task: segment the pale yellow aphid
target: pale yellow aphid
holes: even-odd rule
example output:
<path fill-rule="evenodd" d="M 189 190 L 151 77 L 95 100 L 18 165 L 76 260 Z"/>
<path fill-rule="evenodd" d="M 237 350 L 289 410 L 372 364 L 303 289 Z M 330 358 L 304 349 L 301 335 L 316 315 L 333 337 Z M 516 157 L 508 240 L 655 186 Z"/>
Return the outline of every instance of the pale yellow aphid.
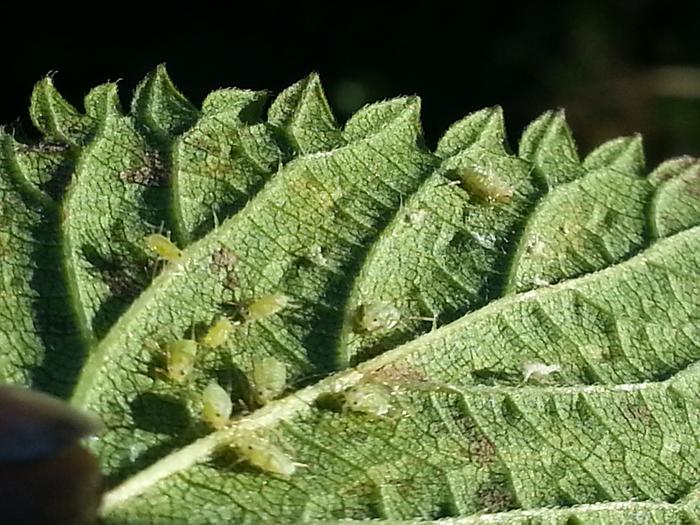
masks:
<path fill-rule="evenodd" d="M 182 251 L 168 238 L 161 234 L 150 234 L 145 237 L 144 240 L 149 249 L 156 253 L 159 258 L 172 262 L 177 262 L 181 260 L 183 255 Z"/>
<path fill-rule="evenodd" d="M 253 466 L 263 471 L 285 477 L 289 477 L 295 473 L 298 466 L 306 466 L 295 462 L 282 450 L 278 447 L 262 439 L 251 436 L 244 441 L 234 444 L 235 451 L 244 459 Z"/>
<path fill-rule="evenodd" d="M 513 193 L 513 188 L 495 174 L 489 171 L 481 170 L 475 167 L 456 168 L 454 172 L 461 182 L 463 187 L 473 196 L 477 199 L 488 204 L 505 204 L 511 201 Z"/>
<path fill-rule="evenodd" d="M 388 386 L 378 383 L 365 383 L 356 386 L 346 391 L 344 395 L 343 409 L 348 411 L 378 416 L 386 416 L 390 411 L 392 407 L 392 391 Z"/>
<path fill-rule="evenodd" d="M 381 330 L 388 330 L 393 328 L 401 321 L 401 314 L 395 306 L 384 302 L 375 302 L 360 305 L 354 312 L 353 323 L 354 331 L 360 333 L 366 333 L 375 332 Z"/>
<path fill-rule="evenodd" d="M 215 348 L 224 344 L 234 329 L 236 325 L 225 317 L 221 317 L 209 328 L 200 341 L 203 346 L 210 348 Z"/>
<path fill-rule="evenodd" d="M 182 383 L 190 376 L 194 369 L 198 346 L 197 342 L 191 339 L 182 339 L 168 343 L 165 348 L 165 352 L 167 357 L 167 367 L 166 371 L 169 378 L 175 382 Z"/>
<path fill-rule="evenodd" d="M 262 406 L 281 395 L 286 388 L 287 372 L 285 363 L 271 357 L 265 357 L 253 360 L 251 380 L 252 393 L 256 403 Z"/>
<path fill-rule="evenodd" d="M 557 364 L 549 365 L 539 362 L 530 362 L 522 364 L 523 382 L 527 382 L 530 378 L 540 381 L 546 378 L 552 374 L 561 371 L 561 366 Z"/>
<path fill-rule="evenodd" d="M 246 303 L 241 309 L 241 315 L 245 322 L 252 322 L 269 317 L 278 313 L 284 309 L 290 307 L 297 307 L 297 303 L 287 295 L 280 293 L 262 296 L 254 299 Z"/>
<path fill-rule="evenodd" d="M 230 418 L 233 406 L 230 396 L 217 382 L 211 381 L 205 388 L 202 393 L 202 417 L 208 424 L 217 429 L 223 428 L 228 422 Z"/>

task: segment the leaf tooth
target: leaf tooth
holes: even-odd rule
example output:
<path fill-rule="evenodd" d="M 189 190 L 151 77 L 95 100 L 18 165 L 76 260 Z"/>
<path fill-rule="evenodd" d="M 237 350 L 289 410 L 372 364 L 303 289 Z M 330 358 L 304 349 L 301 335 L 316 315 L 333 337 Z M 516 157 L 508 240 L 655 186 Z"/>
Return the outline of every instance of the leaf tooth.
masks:
<path fill-rule="evenodd" d="M 476 144 L 490 150 L 504 153 L 505 135 L 505 128 L 502 108 L 498 106 L 494 106 L 471 113 L 450 126 L 438 143 L 436 154 L 442 158 L 448 158 L 461 152 Z"/>
<path fill-rule="evenodd" d="M 628 137 L 622 137 L 611 140 L 603 144 L 590 153 L 583 162 L 583 167 L 588 171 L 607 167 L 631 174 L 641 175 L 645 165 L 645 159 L 642 140 L 642 136 L 638 133 Z"/>
<path fill-rule="evenodd" d="M 35 85 L 31 96 L 30 111 L 31 120 L 35 126 L 47 139 L 75 145 L 82 144 L 89 133 L 91 128 L 91 119 L 85 117 L 72 105 L 65 100 L 55 88 L 52 76 L 47 76 Z"/>
<path fill-rule="evenodd" d="M 134 92 L 131 104 L 131 110 L 137 122 L 158 140 L 163 141 L 171 140 L 186 130 L 197 120 L 199 113 L 192 103 L 177 89 L 168 74 L 165 64 L 160 64 L 139 83 Z"/>
<path fill-rule="evenodd" d="M 262 118 L 262 111 L 268 96 L 267 91 L 259 91 L 235 88 L 228 88 L 214 91 L 207 96 L 202 105 L 202 113 L 206 116 L 213 116 L 225 112 L 230 112 L 237 113 L 238 118 L 245 123 L 251 124 L 259 122 Z"/>
<path fill-rule="evenodd" d="M 689 170 L 700 169 L 700 159 L 688 155 L 670 159 L 663 162 L 653 170 L 649 177 L 650 182 L 655 186 L 659 186 L 668 181 L 680 177 Z"/>
<path fill-rule="evenodd" d="M 86 114 L 98 122 L 102 122 L 110 118 L 122 116 L 121 105 L 119 98 L 117 83 L 113 82 L 108 82 L 94 88 L 86 95 L 84 103 Z"/>
<path fill-rule="evenodd" d="M 280 129 L 292 148 L 299 153 L 306 154 L 329 150 L 344 144 L 343 139 L 323 90 L 318 74 L 314 72 L 308 76 L 283 91 L 273 102 L 268 112 L 268 122 Z"/>
<path fill-rule="evenodd" d="M 405 140 L 409 142 L 415 142 L 421 134 L 420 116 L 421 102 L 420 98 L 416 96 L 402 97 L 367 105 L 356 112 L 346 123 L 343 133 L 344 137 L 350 142 L 368 139 L 397 125 L 407 133 Z"/>
<path fill-rule="evenodd" d="M 521 138 L 519 148 L 519 156 L 534 163 L 536 173 L 551 187 L 569 182 L 581 176 L 584 171 L 581 166 L 575 143 L 570 129 L 566 121 L 564 109 L 556 111 L 547 111 L 528 126 Z"/>
<path fill-rule="evenodd" d="M 650 231 L 654 238 L 663 238 L 700 224 L 700 159 L 685 156 L 664 162 L 650 174 L 648 179 L 656 190 L 649 213 Z"/>

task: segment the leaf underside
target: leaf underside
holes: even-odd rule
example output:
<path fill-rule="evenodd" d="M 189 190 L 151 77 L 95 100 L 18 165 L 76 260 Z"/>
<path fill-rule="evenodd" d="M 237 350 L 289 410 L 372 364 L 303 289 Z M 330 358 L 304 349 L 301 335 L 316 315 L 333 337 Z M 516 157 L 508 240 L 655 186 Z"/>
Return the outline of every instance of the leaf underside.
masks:
<path fill-rule="evenodd" d="M 116 85 L 107 83 L 90 91 L 81 113 L 61 97 L 49 77 L 36 84 L 30 113 L 44 140 L 25 145 L 6 132 L 0 133 L 0 380 L 51 392 L 101 416 L 109 430 L 90 445 L 100 458 L 110 487 L 103 508 L 104 523 L 259 523 L 362 521 L 526 524 L 623 523 L 699 523 L 700 512 L 700 160 L 686 157 L 667 161 L 647 175 L 639 136 L 611 140 L 581 160 L 562 112 L 546 112 L 524 131 L 517 155 L 507 148 L 501 108 L 479 110 L 451 126 L 432 152 L 422 142 L 417 98 L 400 98 L 365 106 L 341 127 L 337 125 L 316 74 L 296 83 L 269 103 L 265 92 L 226 88 L 210 94 L 199 110 L 177 91 L 162 65 L 137 87 L 129 115 L 121 111 Z M 236 305 L 272 294 L 289 295 L 294 305 L 235 328 L 221 347 L 199 351 L 192 376 L 183 385 L 162 376 L 159 346 L 202 333 L 222 315 L 236 316 Z M 238 407 L 230 425 L 214 432 L 202 421 L 198 394 L 212 378 L 240 398 L 254 359 L 265 355 L 286 363 L 288 391 L 260 409 Z M 228 444 L 241 444 L 253 436 L 275 445 L 300 466 L 290 478 L 269 473 L 240 460 Z M 344 390 L 368 382 L 390 386 L 389 414 L 378 416 L 340 409 Z M 376 330 L 357 329 L 357 313 L 365 304 L 396 308 L 400 321 Z M 143 238 L 161 230 L 184 251 L 180 262 L 156 261 Z M 556 365 L 558 372 L 524 380 L 524 364 Z M 501 189 L 489 198 L 488 183 Z"/>

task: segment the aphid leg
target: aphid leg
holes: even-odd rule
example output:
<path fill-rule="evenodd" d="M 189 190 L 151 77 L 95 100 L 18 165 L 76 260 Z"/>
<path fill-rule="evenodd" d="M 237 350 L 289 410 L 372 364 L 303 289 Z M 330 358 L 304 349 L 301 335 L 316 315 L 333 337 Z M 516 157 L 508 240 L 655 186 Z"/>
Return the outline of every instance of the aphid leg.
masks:
<path fill-rule="evenodd" d="M 145 339 L 143 344 L 146 349 L 154 355 L 157 362 L 163 364 L 167 363 L 168 356 L 168 352 L 150 338 Z M 154 363 L 153 357 L 150 362 L 152 366 L 149 366 L 149 372 L 154 379 L 167 380 L 168 376 L 168 372 L 164 367 Z"/>
<path fill-rule="evenodd" d="M 436 330 L 437 328 L 438 314 L 435 314 L 435 315 L 431 317 L 415 316 L 411 316 L 406 319 L 409 320 L 413 320 L 429 322 L 431 323 L 431 332 Z"/>
<path fill-rule="evenodd" d="M 442 182 L 437 184 L 437 186 L 457 186 L 461 184 L 461 181 L 459 180 L 447 180 L 449 181 Z"/>

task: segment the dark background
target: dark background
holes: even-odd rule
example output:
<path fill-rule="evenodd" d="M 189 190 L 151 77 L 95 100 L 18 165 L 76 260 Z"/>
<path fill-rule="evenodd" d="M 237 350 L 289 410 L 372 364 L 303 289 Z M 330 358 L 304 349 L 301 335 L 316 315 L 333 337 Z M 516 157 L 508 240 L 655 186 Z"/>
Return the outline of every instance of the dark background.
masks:
<path fill-rule="evenodd" d="M 581 0 L 543 4 L 523 2 L 511 5 L 502 2 L 462 3 L 457 8 L 431 1 L 415 7 L 404 4 L 365 7 L 359 4 L 324 10 L 304 4 L 258 2 L 247 10 L 236 3 L 223 7 L 201 3 L 149 12 L 145 3 L 135 8 L 104 2 L 72 13 L 66 5 L 47 9 L 26 3 L 21 12 L 3 19 L 2 90 L 0 122 L 27 129 L 27 106 L 33 83 L 49 71 L 58 71 L 54 82 L 67 99 L 78 106 L 88 89 L 107 80 L 120 79 L 125 108 L 135 84 L 158 63 L 165 62 L 175 83 L 195 104 L 216 87 L 235 86 L 278 91 L 314 70 L 319 71 L 334 110 L 340 121 L 365 102 L 405 94 L 419 94 L 423 101 L 423 121 L 428 142 L 433 145 L 448 125 L 471 111 L 493 104 L 503 105 L 512 145 L 528 122 L 546 109 L 564 106 L 583 155 L 606 139 L 639 131 L 644 134 L 648 159 L 652 165 L 667 157 L 682 154 L 700 155 L 700 1 L 656 2 L 641 0 L 612 3 Z"/>

